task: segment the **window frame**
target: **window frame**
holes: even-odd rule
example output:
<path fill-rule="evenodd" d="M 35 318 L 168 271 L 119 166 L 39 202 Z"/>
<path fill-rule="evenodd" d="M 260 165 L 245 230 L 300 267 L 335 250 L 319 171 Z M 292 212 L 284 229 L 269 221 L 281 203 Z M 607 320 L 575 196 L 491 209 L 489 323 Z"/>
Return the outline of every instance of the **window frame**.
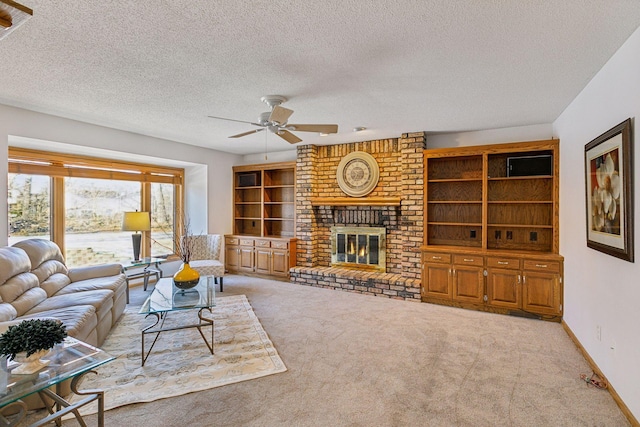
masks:
<path fill-rule="evenodd" d="M 184 199 L 184 168 L 162 166 L 94 157 L 13 147 L 8 147 L 8 173 L 39 175 L 49 176 L 51 180 L 50 197 L 50 239 L 59 246 L 63 254 L 65 254 L 64 236 L 65 232 L 64 177 L 135 181 L 141 184 L 141 198 L 140 203 L 141 211 L 151 211 L 151 183 L 169 183 L 174 185 L 174 222 L 173 229 L 179 240 L 180 227 L 176 226 L 182 222 Z M 151 231 L 144 231 L 142 235 L 141 257 L 151 257 Z"/>

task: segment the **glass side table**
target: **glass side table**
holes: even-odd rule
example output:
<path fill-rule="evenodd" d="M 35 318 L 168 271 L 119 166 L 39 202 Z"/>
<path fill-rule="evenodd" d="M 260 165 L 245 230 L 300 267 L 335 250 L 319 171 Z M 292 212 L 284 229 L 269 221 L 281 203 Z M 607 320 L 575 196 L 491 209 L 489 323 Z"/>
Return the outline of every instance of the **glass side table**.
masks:
<path fill-rule="evenodd" d="M 132 260 L 122 263 L 122 271 L 125 275 L 125 279 L 127 284 L 127 288 L 126 292 L 127 298 L 127 303 L 129 303 L 129 284 L 131 280 L 143 278 L 143 290 L 146 291 L 149 283 L 149 279 L 154 275 L 156 278 L 156 282 L 160 280 L 163 276 L 163 273 L 160 267 L 161 264 L 167 261 L 167 258 L 148 257 L 137 261 Z M 138 268 L 142 268 L 142 270 L 133 272 L 128 275 L 127 270 L 137 269 Z"/>
<path fill-rule="evenodd" d="M 80 425 L 86 425 L 77 409 L 95 400 L 98 400 L 98 427 L 104 427 L 104 391 L 94 389 L 82 391 L 77 389 L 78 383 L 83 376 L 99 366 L 114 360 L 114 357 L 97 348 L 68 336 L 63 343 L 57 345 L 43 358 L 50 361 L 49 365 L 37 372 L 26 375 L 19 375 L 11 374 L 11 369 L 18 365 L 14 362 L 8 362 L 8 368 L 0 369 L 0 425 L 15 426 L 26 416 L 27 406 L 21 399 L 37 392 L 45 404 L 50 415 L 35 423 L 31 426 L 41 426 L 54 421 L 60 427 L 62 416 L 73 412 Z M 61 396 L 61 383 L 67 380 L 71 380 L 71 389 L 73 393 L 84 398 L 72 404 Z M 4 414 L 9 408 L 13 410 L 18 409 L 18 413 L 8 418 Z M 46 397 L 50 398 L 53 402 L 48 405 Z M 55 392 L 48 388 L 55 385 Z"/>

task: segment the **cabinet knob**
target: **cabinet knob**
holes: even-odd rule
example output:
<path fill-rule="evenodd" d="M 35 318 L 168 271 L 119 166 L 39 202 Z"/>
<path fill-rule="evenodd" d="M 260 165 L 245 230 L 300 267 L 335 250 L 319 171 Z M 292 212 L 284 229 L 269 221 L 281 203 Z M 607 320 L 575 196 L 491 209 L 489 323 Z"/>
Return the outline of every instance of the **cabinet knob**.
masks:
<path fill-rule="evenodd" d="M 472 259 L 464 258 L 463 261 L 466 262 L 474 262 L 474 259 Z"/>
<path fill-rule="evenodd" d="M 546 268 L 549 266 L 545 264 L 536 264 L 536 267 L 541 268 Z"/>
<path fill-rule="evenodd" d="M 501 265 L 509 265 L 509 262 L 505 261 L 498 261 L 497 263 Z"/>
<path fill-rule="evenodd" d="M 436 260 L 440 260 L 443 258 L 439 256 L 432 256 L 432 259 Z"/>

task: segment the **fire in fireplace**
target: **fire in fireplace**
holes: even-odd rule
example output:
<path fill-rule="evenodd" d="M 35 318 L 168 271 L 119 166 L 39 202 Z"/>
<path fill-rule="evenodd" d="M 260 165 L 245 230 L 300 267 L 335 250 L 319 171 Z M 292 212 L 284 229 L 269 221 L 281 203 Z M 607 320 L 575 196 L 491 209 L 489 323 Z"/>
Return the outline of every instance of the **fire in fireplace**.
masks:
<path fill-rule="evenodd" d="M 338 266 L 349 267 L 376 271 L 386 272 L 386 229 L 383 227 L 347 227 L 335 226 L 331 228 L 331 266 Z"/>

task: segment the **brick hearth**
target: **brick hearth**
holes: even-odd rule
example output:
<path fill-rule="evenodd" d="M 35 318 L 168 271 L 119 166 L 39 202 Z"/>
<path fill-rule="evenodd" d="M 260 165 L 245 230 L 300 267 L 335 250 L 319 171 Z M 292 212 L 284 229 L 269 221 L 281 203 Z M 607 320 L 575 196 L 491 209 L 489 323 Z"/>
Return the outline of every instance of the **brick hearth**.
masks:
<path fill-rule="evenodd" d="M 298 239 L 297 266 L 290 271 L 291 281 L 299 284 L 329 288 L 414 301 L 420 301 L 420 247 L 423 241 L 423 151 L 425 147 L 425 132 L 403 134 L 401 138 L 371 141 L 329 146 L 299 146 L 297 154 L 297 179 L 296 234 Z M 371 272 L 352 269 L 330 267 L 330 229 L 332 225 L 349 226 L 384 226 L 387 230 L 387 273 Z M 380 171 L 379 183 L 368 197 L 401 197 L 400 206 L 312 206 L 311 198 L 318 197 L 326 198 L 347 196 L 339 189 L 336 178 L 337 167 L 342 157 L 354 151 L 363 151 L 372 155 L 378 163 Z"/>

